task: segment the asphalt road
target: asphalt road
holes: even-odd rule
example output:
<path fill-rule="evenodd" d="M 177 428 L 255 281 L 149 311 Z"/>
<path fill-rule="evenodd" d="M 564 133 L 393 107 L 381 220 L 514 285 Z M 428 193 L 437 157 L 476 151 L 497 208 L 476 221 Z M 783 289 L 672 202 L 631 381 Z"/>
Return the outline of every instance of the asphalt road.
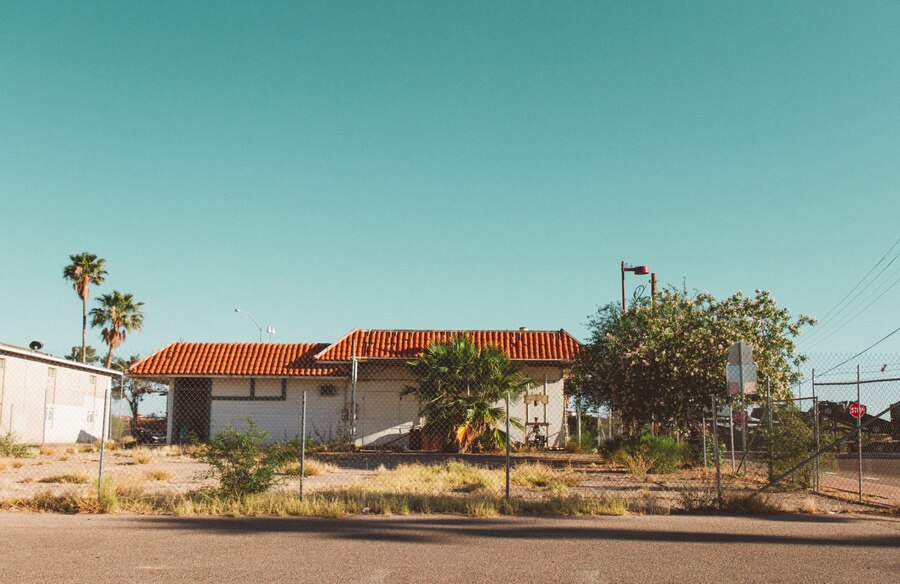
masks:
<path fill-rule="evenodd" d="M 46 514 L 0 513 L 0 581 L 5 583 L 46 582 L 210 583 L 253 582 L 430 583 L 434 582 L 543 584 L 566 582 L 848 582 L 887 583 L 900 581 L 900 520 L 828 516 L 781 516 L 749 518 L 706 516 L 638 516 L 587 518 L 506 518 L 476 519 L 450 516 L 360 517 L 338 519 L 162 517 L 138 516 L 69 516 Z"/>

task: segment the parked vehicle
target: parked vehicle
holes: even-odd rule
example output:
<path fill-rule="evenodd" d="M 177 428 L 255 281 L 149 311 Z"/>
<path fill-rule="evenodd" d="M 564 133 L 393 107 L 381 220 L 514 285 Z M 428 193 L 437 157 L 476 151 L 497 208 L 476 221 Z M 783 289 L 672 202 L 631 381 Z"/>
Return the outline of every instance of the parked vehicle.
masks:
<path fill-rule="evenodd" d="M 166 443 L 166 436 L 156 431 L 144 428 L 137 428 L 132 432 L 132 436 L 138 444 L 151 445 L 158 445 Z"/>

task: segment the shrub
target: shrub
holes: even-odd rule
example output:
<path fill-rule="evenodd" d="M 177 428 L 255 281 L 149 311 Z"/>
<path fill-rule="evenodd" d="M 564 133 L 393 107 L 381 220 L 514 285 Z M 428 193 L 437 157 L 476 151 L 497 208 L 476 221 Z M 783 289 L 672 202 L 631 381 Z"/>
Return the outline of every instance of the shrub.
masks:
<path fill-rule="evenodd" d="M 604 457 L 614 461 L 626 445 L 626 439 L 621 435 L 617 435 L 600 442 L 599 451 Z"/>
<path fill-rule="evenodd" d="M 13 432 L 9 432 L 0 437 L 0 457 L 15 458 L 24 458 L 34 456 L 34 451 L 30 446 L 20 443 L 17 436 Z"/>
<path fill-rule="evenodd" d="M 655 461 L 647 452 L 645 447 L 639 447 L 630 452 L 626 449 L 619 450 L 618 460 L 627 468 L 628 472 L 632 477 L 640 479 L 645 477 L 651 469 Z"/>
<path fill-rule="evenodd" d="M 666 474 L 674 472 L 681 466 L 684 460 L 685 456 L 686 447 L 671 438 L 664 436 L 655 436 L 648 434 L 643 434 L 639 440 L 639 445 L 645 449 L 648 456 L 654 460 L 650 470 L 654 474 Z"/>
<path fill-rule="evenodd" d="M 805 423 L 795 409 L 781 408 L 777 413 L 776 420 L 768 437 L 771 451 L 773 474 L 776 478 L 807 458 L 814 452 L 813 431 L 811 427 Z M 799 469 L 779 483 L 779 487 L 785 490 L 802 490 L 810 487 L 812 483 L 813 465 L 809 464 Z"/>
<path fill-rule="evenodd" d="M 211 466 L 206 476 L 218 479 L 220 492 L 227 497 L 241 497 L 245 495 L 265 492 L 275 483 L 277 470 L 286 462 L 286 450 L 282 447 L 265 448 L 263 444 L 268 437 L 268 433 L 257 430 L 254 421 L 248 418 L 246 430 L 240 431 L 229 425 L 208 444 L 199 445 L 189 454 L 195 458 L 200 459 Z"/>
<path fill-rule="evenodd" d="M 621 464 L 627 467 L 632 475 L 638 477 L 643 477 L 649 472 L 656 474 L 665 474 L 675 472 L 684 462 L 687 456 L 688 447 L 679 443 L 673 439 L 665 436 L 654 436 L 650 434 L 642 434 L 639 438 L 630 440 L 620 436 L 614 437 L 603 442 L 600 447 L 601 452 L 611 461 Z"/>

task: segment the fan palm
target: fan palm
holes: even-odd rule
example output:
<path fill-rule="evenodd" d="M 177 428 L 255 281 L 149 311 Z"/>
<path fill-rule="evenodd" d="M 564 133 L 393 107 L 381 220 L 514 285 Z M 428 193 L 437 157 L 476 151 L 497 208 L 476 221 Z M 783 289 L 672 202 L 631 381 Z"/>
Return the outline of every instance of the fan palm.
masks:
<path fill-rule="evenodd" d="M 485 347 L 479 350 L 468 336 L 457 335 L 445 342 L 434 342 L 427 347 L 421 358 L 409 364 L 418 382 L 418 386 L 405 388 L 404 394 L 415 394 L 421 403 L 421 414 L 426 420 L 425 429 L 431 433 L 444 436 L 445 445 L 452 445 L 461 452 L 469 452 L 475 449 L 501 448 L 507 436 L 501 426 L 505 423 L 506 411 L 500 404 L 509 392 L 511 398 L 518 398 L 532 381 L 526 378 L 498 347 Z M 520 429 L 523 423 L 516 418 L 510 418 L 510 424 Z"/>
<path fill-rule="evenodd" d="M 104 259 L 88 252 L 83 252 L 79 254 L 70 255 L 70 264 L 64 267 L 63 278 L 72 282 L 73 288 L 83 303 L 83 319 L 81 353 L 81 361 L 86 362 L 87 303 L 89 295 L 89 288 L 92 283 L 96 285 L 103 283 L 107 274 Z"/>
<path fill-rule="evenodd" d="M 144 302 L 135 302 L 131 293 L 123 293 L 119 291 L 113 291 L 112 294 L 101 295 L 98 299 L 99 306 L 91 310 L 92 326 L 96 327 L 102 326 L 101 336 L 108 347 L 108 353 L 106 359 L 106 368 L 110 367 L 114 349 L 118 348 L 126 338 L 128 332 L 141 330 L 143 323 L 143 315 L 140 310 Z"/>

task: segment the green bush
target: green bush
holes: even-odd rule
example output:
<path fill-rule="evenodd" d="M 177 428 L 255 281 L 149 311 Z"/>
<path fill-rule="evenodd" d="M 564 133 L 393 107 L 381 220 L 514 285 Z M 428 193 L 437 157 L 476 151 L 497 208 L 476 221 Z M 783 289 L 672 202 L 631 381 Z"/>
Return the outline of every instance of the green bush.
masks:
<path fill-rule="evenodd" d="M 290 457 L 290 450 L 281 445 L 277 444 L 267 448 L 263 446 L 269 435 L 265 432 L 257 430 L 254 421 L 248 418 L 246 430 L 238 430 L 229 425 L 208 444 L 198 445 L 190 456 L 200 459 L 211 465 L 207 476 L 219 480 L 220 492 L 227 497 L 241 497 L 245 495 L 265 492 L 275 483 L 277 471 Z"/>
<path fill-rule="evenodd" d="M 665 436 L 656 436 L 649 434 L 643 434 L 635 439 L 629 439 L 621 436 L 617 436 L 602 442 L 599 450 L 608 460 L 631 467 L 636 456 L 641 461 L 650 463 L 649 472 L 656 474 L 666 474 L 674 472 L 679 469 L 688 457 L 688 447 L 679 443 L 673 439 Z"/>
<path fill-rule="evenodd" d="M 34 450 L 28 445 L 20 443 L 16 435 L 12 432 L 9 432 L 0 437 L 0 457 L 11 458 L 26 458 L 34 456 Z"/>
<path fill-rule="evenodd" d="M 799 412 L 794 408 L 781 408 L 775 411 L 774 422 L 771 432 L 767 432 L 772 461 L 773 473 L 776 478 L 813 454 L 814 450 L 814 437 L 813 430 L 801 417 Z M 779 485 L 783 490 L 802 490 L 810 487 L 812 483 L 813 465 L 809 464 L 782 480 Z"/>
<path fill-rule="evenodd" d="M 608 438 L 602 441 L 599 446 L 599 452 L 605 457 L 614 461 L 626 445 L 626 439 L 621 435 L 617 435 L 610 438 Z"/>
<path fill-rule="evenodd" d="M 644 448 L 647 454 L 653 461 L 650 471 L 655 474 L 666 474 L 675 472 L 680 468 L 684 461 L 686 453 L 686 447 L 675 440 L 675 439 L 665 436 L 645 434 L 639 438 L 639 446 Z"/>

